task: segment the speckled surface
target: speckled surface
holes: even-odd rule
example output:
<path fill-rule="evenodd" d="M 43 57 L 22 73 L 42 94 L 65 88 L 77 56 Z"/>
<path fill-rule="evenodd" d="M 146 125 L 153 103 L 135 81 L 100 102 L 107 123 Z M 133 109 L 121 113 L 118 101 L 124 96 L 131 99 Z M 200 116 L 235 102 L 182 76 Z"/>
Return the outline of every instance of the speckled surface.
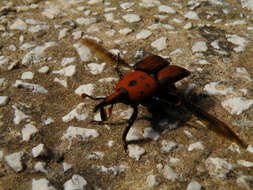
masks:
<path fill-rule="evenodd" d="M 26 0 L 16 1 L 0 1 L 0 185 L 0 190 L 15 189 L 19 190 L 28 189 L 114 189 L 185 189 L 189 190 L 210 189 L 253 189 L 253 84 L 252 80 L 253 68 L 253 0 L 166 1 L 158 0 L 118 1 L 110 0 Z M 90 122 L 99 119 L 99 115 L 92 112 L 95 101 L 88 99 L 81 99 L 80 94 L 84 92 L 94 96 L 105 96 L 111 93 L 118 78 L 113 64 L 106 63 L 106 59 L 98 59 L 91 50 L 81 44 L 81 38 L 91 38 L 97 40 L 104 48 L 113 53 L 121 52 L 121 58 L 131 65 L 150 53 L 160 55 L 174 64 L 186 68 L 192 72 L 191 76 L 175 84 L 181 92 L 193 94 L 199 106 L 228 124 L 249 145 L 247 149 L 243 149 L 209 130 L 185 108 L 170 111 L 162 118 L 155 119 L 163 130 L 155 131 L 149 121 L 138 119 L 128 134 L 128 140 L 149 139 L 143 143 L 129 145 L 128 154 L 123 151 L 121 138 L 125 124 L 119 124 L 128 119 L 132 112 L 131 108 L 122 104 L 115 105 L 110 120 L 113 124 L 98 125 Z M 151 116 L 144 107 L 140 106 L 138 117 Z M 130 71 L 127 67 L 121 67 L 124 74 Z"/>

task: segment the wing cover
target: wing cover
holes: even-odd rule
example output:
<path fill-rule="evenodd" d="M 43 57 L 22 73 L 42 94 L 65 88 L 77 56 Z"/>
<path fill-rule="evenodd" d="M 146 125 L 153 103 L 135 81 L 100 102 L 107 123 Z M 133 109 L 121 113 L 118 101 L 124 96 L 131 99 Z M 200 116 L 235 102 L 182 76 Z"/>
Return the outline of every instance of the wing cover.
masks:
<path fill-rule="evenodd" d="M 155 74 L 165 67 L 169 65 L 170 63 L 161 57 L 157 55 L 151 55 L 138 62 L 134 65 L 134 69 L 137 70 L 143 71 L 149 74 Z"/>

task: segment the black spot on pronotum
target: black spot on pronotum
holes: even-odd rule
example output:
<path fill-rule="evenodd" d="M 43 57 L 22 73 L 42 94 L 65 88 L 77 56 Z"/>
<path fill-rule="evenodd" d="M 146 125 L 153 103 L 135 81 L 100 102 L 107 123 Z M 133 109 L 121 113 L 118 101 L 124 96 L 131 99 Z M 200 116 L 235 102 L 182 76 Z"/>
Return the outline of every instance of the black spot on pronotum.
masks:
<path fill-rule="evenodd" d="M 141 76 L 138 77 L 142 80 L 145 80 L 146 78 L 145 77 L 141 75 Z"/>
<path fill-rule="evenodd" d="M 145 82 L 145 86 L 148 88 L 150 88 L 150 84 L 146 83 Z"/>
<path fill-rule="evenodd" d="M 128 84 L 128 86 L 135 86 L 137 83 L 137 81 L 135 80 L 131 80 Z"/>

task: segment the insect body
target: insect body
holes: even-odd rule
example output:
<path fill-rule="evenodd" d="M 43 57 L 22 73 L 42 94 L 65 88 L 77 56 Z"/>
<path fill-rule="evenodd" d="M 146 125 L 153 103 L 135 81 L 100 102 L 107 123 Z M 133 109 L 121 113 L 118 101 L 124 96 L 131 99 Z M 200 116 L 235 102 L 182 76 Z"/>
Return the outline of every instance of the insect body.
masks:
<path fill-rule="evenodd" d="M 131 106 L 134 110 L 124 131 L 122 138 L 125 151 L 127 148 L 126 135 L 136 119 L 138 114 L 138 105 L 141 104 L 148 107 L 151 104 L 167 104 L 176 106 L 182 103 L 196 115 L 201 118 L 210 122 L 215 127 L 211 128 L 217 133 L 222 135 L 244 147 L 247 145 L 224 123 L 185 99 L 177 96 L 174 92 L 176 90 L 175 83 L 180 80 L 190 75 L 190 73 L 187 69 L 174 65 L 170 65 L 168 61 L 157 55 L 150 55 L 134 65 L 133 67 L 134 71 L 130 72 L 124 76 L 119 70 L 118 65 L 123 61 L 118 58 L 116 70 L 120 78 L 120 79 L 116 85 L 116 91 L 107 97 L 101 98 L 95 98 L 85 94 L 80 95 L 83 98 L 88 97 L 94 100 L 104 100 L 97 105 L 96 105 L 93 111 L 95 112 L 100 110 L 100 114 L 103 121 L 107 119 L 104 107 L 110 105 L 112 110 L 113 105 L 117 103 L 123 103 Z M 89 40 L 84 40 L 83 43 L 87 45 L 91 45 L 92 48 L 101 52 L 103 56 L 107 55 L 97 44 Z M 109 54 L 110 61 L 113 59 L 111 54 Z"/>

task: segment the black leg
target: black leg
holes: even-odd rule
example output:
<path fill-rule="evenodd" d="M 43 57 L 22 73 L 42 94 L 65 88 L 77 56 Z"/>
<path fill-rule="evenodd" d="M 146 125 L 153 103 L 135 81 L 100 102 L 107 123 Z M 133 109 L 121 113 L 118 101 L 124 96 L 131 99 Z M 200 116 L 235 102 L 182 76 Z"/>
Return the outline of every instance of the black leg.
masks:
<path fill-rule="evenodd" d="M 126 137 L 130 129 L 137 117 L 138 113 L 138 106 L 134 104 L 135 105 L 131 105 L 134 110 L 133 113 L 130 118 L 128 122 L 128 126 L 126 126 L 125 130 L 124 130 L 122 138 L 123 142 L 123 144 L 125 152 L 126 152 L 127 148 L 127 146 Z"/>
<path fill-rule="evenodd" d="M 123 77 L 123 75 L 119 69 L 120 57 L 120 53 L 118 53 L 117 61 L 117 65 L 115 69 L 120 79 L 124 78 Z"/>

